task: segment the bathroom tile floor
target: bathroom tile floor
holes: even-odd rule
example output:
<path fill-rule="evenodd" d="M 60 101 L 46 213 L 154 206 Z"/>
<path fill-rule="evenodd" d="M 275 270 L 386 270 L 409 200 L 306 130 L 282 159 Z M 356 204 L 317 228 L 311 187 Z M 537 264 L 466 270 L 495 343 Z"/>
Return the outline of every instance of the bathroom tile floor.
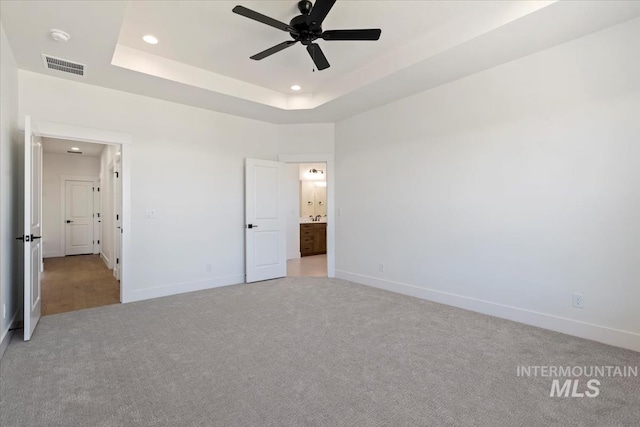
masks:
<path fill-rule="evenodd" d="M 309 256 L 293 259 L 287 261 L 287 277 L 327 277 L 327 258 L 326 253 L 322 255 Z"/>

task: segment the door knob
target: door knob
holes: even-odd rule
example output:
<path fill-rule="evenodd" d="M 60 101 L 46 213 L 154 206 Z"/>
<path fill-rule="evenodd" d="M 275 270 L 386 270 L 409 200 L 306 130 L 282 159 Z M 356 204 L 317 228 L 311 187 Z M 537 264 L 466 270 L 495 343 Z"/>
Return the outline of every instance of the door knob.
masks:
<path fill-rule="evenodd" d="M 38 239 L 41 239 L 41 236 L 34 236 L 32 233 L 31 236 L 31 241 Z"/>
<path fill-rule="evenodd" d="M 66 223 L 71 223 L 74 221 L 68 220 L 66 220 Z"/>
<path fill-rule="evenodd" d="M 251 229 L 252 228 L 258 228 L 258 225 L 249 224 L 248 223 L 247 228 Z"/>

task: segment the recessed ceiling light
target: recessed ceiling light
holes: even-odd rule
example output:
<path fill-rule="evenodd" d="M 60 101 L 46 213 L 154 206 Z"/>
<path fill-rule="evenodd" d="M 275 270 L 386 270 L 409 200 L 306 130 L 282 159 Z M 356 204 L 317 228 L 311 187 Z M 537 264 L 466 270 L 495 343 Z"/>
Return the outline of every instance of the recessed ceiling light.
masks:
<path fill-rule="evenodd" d="M 77 147 L 71 147 L 71 150 L 75 151 L 79 151 L 80 149 Z"/>
<path fill-rule="evenodd" d="M 155 37 L 151 35 L 145 35 L 143 38 L 143 40 L 147 43 L 152 44 L 156 44 L 158 43 L 158 39 Z"/>
<path fill-rule="evenodd" d="M 301 86 L 296 84 L 297 85 L 292 85 L 290 88 L 292 89 L 290 90 L 297 91 L 301 90 Z"/>

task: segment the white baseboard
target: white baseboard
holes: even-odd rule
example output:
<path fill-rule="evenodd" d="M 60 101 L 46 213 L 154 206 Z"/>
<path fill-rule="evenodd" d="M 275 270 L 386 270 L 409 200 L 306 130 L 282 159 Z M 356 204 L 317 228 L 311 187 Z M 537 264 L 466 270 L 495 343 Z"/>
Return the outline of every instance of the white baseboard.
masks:
<path fill-rule="evenodd" d="M 341 279 L 381 289 L 473 311 L 538 327 L 640 352 L 640 334 L 575 320 L 549 314 L 497 303 L 416 286 L 340 270 L 336 270 L 336 277 Z"/>
<path fill-rule="evenodd" d="M 190 282 L 185 282 L 157 287 L 134 290 L 127 292 L 123 296 L 123 303 L 138 301 L 155 298 L 168 296 L 208 289 L 244 283 L 245 275 L 238 275 L 226 276 Z"/>
<path fill-rule="evenodd" d="M 66 256 L 65 255 L 64 253 L 58 250 L 56 251 L 47 251 L 43 252 L 43 258 L 62 257 Z"/>
<path fill-rule="evenodd" d="M 110 269 L 110 262 L 109 258 L 105 255 L 103 254 L 105 253 L 100 253 L 100 256 L 103 261 L 107 267 L 108 268 Z"/>
<path fill-rule="evenodd" d="M 17 324 L 17 320 L 19 312 L 17 309 L 16 312 L 11 320 L 8 324 L 7 330 L 3 332 L 2 336 L 0 339 L 0 361 L 3 355 L 7 348 L 12 338 L 14 331 L 10 330 L 15 328 Z"/>
<path fill-rule="evenodd" d="M 294 259 L 302 258 L 301 257 L 301 252 L 291 252 L 287 254 L 287 260 Z"/>

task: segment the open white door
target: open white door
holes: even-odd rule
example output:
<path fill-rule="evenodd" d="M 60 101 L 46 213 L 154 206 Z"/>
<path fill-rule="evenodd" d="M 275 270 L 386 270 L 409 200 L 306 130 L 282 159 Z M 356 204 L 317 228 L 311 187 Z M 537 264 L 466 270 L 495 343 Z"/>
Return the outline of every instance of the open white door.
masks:
<path fill-rule="evenodd" d="M 24 242 L 24 341 L 30 340 L 41 314 L 41 285 L 40 281 L 41 275 L 40 263 L 42 250 L 41 239 L 41 225 L 42 211 L 41 207 L 42 147 L 41 139 L 38 135 L 34 125 L 29 116 L 25 116 L 24 181 L 24 234 L 21 238 Z"/>
<path fill-rule="evenodd" d="M 121 265 L 122 261 L 121 257 L 122 247 L 122 227 L 123 223 L 122 218 L 122 184 L 120 164 L 119 165 L 119 158 L 118 161 L 114 167 L 114 176 L 115 176 L 113 189 L 114 199 L 114 215 L 115 221 L 114 242 L 114 254 L 115 258 L 114 262 L 113 275 L 119 282 L 121 278 Z"/>
<path fill-rule="evenodd" d="M 286 276 L 286 239 L 284 197 L 285 163 L 254 159 L 246 159 L 245 176 L 245 245 L 246 283 L 282 277 Z"/>

